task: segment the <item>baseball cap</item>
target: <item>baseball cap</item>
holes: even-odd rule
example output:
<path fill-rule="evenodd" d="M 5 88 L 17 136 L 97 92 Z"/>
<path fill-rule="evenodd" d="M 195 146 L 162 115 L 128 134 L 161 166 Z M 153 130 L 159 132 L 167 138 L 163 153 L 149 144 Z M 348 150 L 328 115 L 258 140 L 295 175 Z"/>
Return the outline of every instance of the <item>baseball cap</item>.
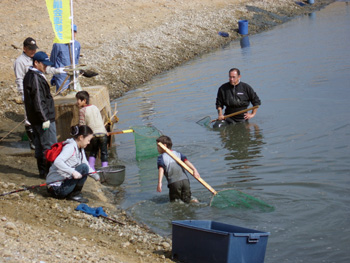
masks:
<path fill-rule="evenodd" d="M 24 47 L 28 47 L 30 50 L 34 50 L 38 49 L 38 45 L 37 47 L 36 42 L 33 38 L 29 37 L 25 39 L 23 43 L 23 44 Z"/>
<path fill-rule="evenodd" d="M 42 62 L 44 65 L 49 66 L 53 66 L 54 64 L 49 60 L 48 55 L 44 52 L 40 51 L 36 53 L 35 53 L 33 57 L 33 61 L 35 61 Z"/>
<path fill-rule="evenodd" d="M 73 29 L 76 33 L 77 31 L 77 27 L 74 23 L 73 28 Z"/>

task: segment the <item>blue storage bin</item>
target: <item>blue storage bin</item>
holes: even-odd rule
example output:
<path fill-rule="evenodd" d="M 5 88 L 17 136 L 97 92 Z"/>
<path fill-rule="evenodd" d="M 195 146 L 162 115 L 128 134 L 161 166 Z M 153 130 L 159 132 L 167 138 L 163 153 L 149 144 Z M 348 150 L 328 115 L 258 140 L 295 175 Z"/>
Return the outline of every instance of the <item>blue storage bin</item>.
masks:
<path fill-rule="evenodd" d="M 198 262 L 203 263 L 225 262 L 234 263 L 260 263 L 264 262 L 265 254 L 269 232 L 263 232 L 218 222 L 207 220 L 183 220 L 181 221 L 172 221 L 172 258 L 185 262 L 194 263 Z"/>
<path fill-rule="evenodd" d="M 249 24 L 248 20 L 239 20 L 238 23 L 238 30 L 239 34 L 243 35 L 247 35 L 248 33 L 248 22 Z"/>

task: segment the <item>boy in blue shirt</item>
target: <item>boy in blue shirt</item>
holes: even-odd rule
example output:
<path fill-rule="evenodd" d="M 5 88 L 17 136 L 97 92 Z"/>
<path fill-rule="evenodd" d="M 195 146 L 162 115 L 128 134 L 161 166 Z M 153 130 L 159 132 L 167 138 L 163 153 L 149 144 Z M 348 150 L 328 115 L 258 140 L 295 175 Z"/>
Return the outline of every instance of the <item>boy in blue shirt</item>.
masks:
<path fill-rule="evenodd" d="M 169 194 L 170 201 L 181 200 L 186 203 L 195 202 L 199 201 L 196 199 L 191 199 L 190 181 L 184 169 L 171 157 L 159 146 L 157 144 L 157 149 L 160 154 L 157 161 L 158 171 L 158 181 L 157 192 L 162 192 L 162 181 L 164 174 L 168 182 Z M 193 170 L 193 174 L 195 178 L 201 178 L 198 172 L 191 162 L 187 160 L 186 156 L 176 151 L 171 151 L 179 158 Z M 162 135 L 155 141 L 163 143 L 167 148 L 171 150 L 172 146 L 172 141 L 168 136 Z"/>

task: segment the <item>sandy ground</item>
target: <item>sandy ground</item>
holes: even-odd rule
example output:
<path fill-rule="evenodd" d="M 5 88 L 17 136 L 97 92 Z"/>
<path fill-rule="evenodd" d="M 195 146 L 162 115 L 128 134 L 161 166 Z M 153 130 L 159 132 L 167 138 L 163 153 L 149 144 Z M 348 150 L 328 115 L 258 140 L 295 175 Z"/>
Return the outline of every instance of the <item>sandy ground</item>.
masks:
<path fill-rule="evenodd" d="M 93 85 L 107 85 L 112 99 L 120 96 L 161 72 L 176 66 L 196 56 L 213 50 L 239 38 L 238 29 L 238 19 L 249 19 L 249 35 L 267 30 L 296 16 L 306 14 L 334 1 L 330 0 L 316 0 L 314 5 L 301 6 L 290 0 L 195 0 L 191 1 L 179 0 L 137 0 L 133 1 L 119 0 L 74 0 L 74 18 L 78 28 L 78 38 L 82 47 L 82 56 L 80 61 L 99 73 L 94 79 L 81 79 L 82 86 Z M 77 204 L 64 200 L 56 200 L 48 197 L 44 187 L 0 197 L 0 262 L 171 262 L 171 239 L 152 234 L 147 228 L 135 222 L 113 204 L 114 196 L 109 188 L 88 178 L 84 192 L 89 199 L 92 207 L 103 206 L 110 217 L 127 224 L 123 225 L 101 218 L 96 218 L 74 210 Z M 0 115 L 1 119 L 0 128 L 0 193 L 11 191 L 20 188 L 24 185 L 37 185 L 43 182 L 39 179 L 33 152 L 28 149 L 28 142 L 21 142 L 23 131 L 23 104 L 16 104 L 17 93 L 14 82 L 13 61 L 20 55 L 23 41 L 28 36 L 35 38 L 41 50 L 50 53 L 53 39 L 53 34 L 44 1 L 0 0 L 0 7 Z M 229 37 L 225 38 L 218 35 L 218 31 L 229 32 Z"/>

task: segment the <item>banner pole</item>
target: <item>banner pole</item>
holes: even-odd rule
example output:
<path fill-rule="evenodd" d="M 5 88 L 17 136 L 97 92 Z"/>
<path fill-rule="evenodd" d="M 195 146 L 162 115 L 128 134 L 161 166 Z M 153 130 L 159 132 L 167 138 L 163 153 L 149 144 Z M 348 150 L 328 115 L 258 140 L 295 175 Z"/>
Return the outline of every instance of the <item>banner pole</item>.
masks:
<path fill-rule="evenodd" d="M 73 6 L 73 0 L 70 0 L 71 10 L 71 24 L 72 40 L 71 39 L 72 47 L 72 66 L 73 70 L 75 69 L 75 46 L 74 29 L 74 23 Z M 73 81 L 74 91 L 76 91 L 76 77 L 75 72 L 74 70 L 73 73 Z"/>

